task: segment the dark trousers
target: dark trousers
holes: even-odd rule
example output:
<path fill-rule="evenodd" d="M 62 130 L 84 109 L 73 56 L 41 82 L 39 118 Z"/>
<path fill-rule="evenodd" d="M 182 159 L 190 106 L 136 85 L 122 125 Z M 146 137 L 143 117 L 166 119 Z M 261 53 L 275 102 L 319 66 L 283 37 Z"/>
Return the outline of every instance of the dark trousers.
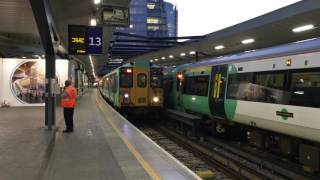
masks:
<path fill-rule="evenodd" d="M 73 131 L 73 120 L 74 108 L 64 108 L 64 117 L 66 126 L 66 130 L 69 131 Z"/>

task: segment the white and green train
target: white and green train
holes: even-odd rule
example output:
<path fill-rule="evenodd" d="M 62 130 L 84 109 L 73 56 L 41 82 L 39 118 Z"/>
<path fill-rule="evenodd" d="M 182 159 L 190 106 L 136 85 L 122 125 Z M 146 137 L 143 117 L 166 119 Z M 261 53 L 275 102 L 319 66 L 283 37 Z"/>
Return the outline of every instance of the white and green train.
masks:
<path fill-rule="evenodd" d="M 201 115 L 205 119 L 214 120 L 217 131 L 224 132 L 226 127 L 231 125 L 246 130 L 250 142 L 264 148 L 277 149 L 281 152 L 290 155 L 296 154 L 302 164 L 307 165 L 319 171 L 320 163 L 320 85 L 320 38 L 307 41 L 294 43 L 221 57 L 186 65 L 179 66 L 166 74 L 164 83 L 166 106 L 174 110 Z"/>

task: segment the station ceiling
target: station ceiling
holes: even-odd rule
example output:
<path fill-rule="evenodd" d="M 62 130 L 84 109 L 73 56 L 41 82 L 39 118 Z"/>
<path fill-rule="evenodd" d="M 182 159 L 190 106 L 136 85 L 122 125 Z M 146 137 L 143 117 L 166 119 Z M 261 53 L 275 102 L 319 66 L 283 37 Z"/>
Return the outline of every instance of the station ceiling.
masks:
<path fill-rule="evenodd" d="M 202 60 L 211 57 L 217 57 L 229 54 L 253 50 L 266 47 L 287 43 L 313 38 L 320 37 L 320 1 L 316 0 L 305 0 L 253 19 L 227 28 L 213 33 L 207 34 L 205 38 L 194 41 L 186 42 L 185 44 L 152 52 L 131 58 L 130 61 L 139 60 L 153 60 L 153 63 L 165 66 L 168 66 L 194 62 L 196 59 L 195 55 L 189 55 L 190 51 L 198 51 L 198 60 Z M 297 33 L 293 32 L 292 29 L 307 24 L 313 24 L 316 28 L 309 31 Z M 249 39 L 252 38 L 256 41 L 250 44 L 242 44 L 242 40 Z M 225 49 L 216 50 L 214 46 L 223 45 Z M 181 53 L 186 53 L 186 56 L 180 56 Z M 170 54 L 174 56 L 174 58 L 169 58 Z"/>
<path fill-rule="evenodd" d="M 23 57 L 32 58 L 32 55 L 41 55 L 44 53 L 38 31 L 33 14 L 29 0 L 0 0 L 0 57 Z M 62 52 L 67 52 L 68 24 L 83 25 L 89 25 L 90 19 L 96 15 L 94 13 L 96 8 L 92 0 L 48 0 L 49 6 L 54 23 L 56 33 L 59 39 L 56 44 Z M 104 37 L 105 51 L 104 55 L 96 56 L 92 56 L 92 58 L 96 72 L 106 64 L 107 56 L 107 50 L 109 46 L 110 38 L 113 31 L 113 27 L 104 27 Z M 107 0 L 108 4 L 117 6 L 128 7 L 129 0 Z M 84 63 L 89 71 L 91 71 L 89 57 L 87 56 L 74 56 L 73 58 L 78 60 Z"/>
<path fill-rule="evenodd" d="M 203 37 L 191 40 L 183 43 L 179 43 L 175 46 L 166 47 L 162 47 L 154 51 L 133 57 L 129 59 L 130 61 L 137 60 L 144 60 L 159 59 L 154 63 L 162 65 L 175 65 L 195 61 L 195 56 L 188 54 L 191 51 L 197 51 L 200 60 L 210 57 L 215 57 L 233 53 L 257 49 L 274 45 L 297 41 L 316 37 L 320 37 L 320 0 L 304 0 L 292 5 L 239 24 L 207 35 Z M 36 54 L 43 54 L 41 43 L 29 0 L 0 0 L 0 56 L 5 57 L 19 57 L 24 56 L 29 57 Z M 87 0 L 48 0 L 53 18 L 56 32 L 59 38 L 55 45 L 61 45 L 61 50 L 66 52 L 67 46 L 67 24 L 88 25 L 95 9 L 93 1 Z M 98 56 L 92 56 L 96 73 L 101 68 L 105 66 L 108 58 L 107 54 L 113 31 L 113 27 L 104 27 L 104 37 L 105 51 L 104 55 Z M 299 33 L 293 33 L 292 28 L 305 24 L 314 24 L 317 28 L 307 32 Z M 109 4 L 121 6 L 128 6 L 130 0 L 108 0 Z M 74 56 L 74 58 L 84 63 L 89 71 L 91 70 L 88 56 Z M 241 43 L 242 39 L 255 38 L 255 43 L 245 45 Z M 224 45 L 225 48 L 218 51 L 213 48 L 218 45 Z M 187 54 L 183 57 L 179 56 L 182 52 Z M 168 58 L 171 54 L 175 58 Z M 161 57 L 167 58 L 162 61 Z"/>

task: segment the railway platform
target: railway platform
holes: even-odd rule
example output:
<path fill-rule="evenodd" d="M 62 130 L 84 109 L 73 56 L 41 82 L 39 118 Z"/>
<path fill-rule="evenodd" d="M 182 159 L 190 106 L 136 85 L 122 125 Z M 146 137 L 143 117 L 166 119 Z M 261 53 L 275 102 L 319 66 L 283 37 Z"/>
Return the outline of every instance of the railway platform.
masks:
<path fill-rule="evenodd" d="M 132 180 L 137 179 L 143 180 L 150 179 L 170 179 L 174 180 L 191 179 L 200 179 L 200 178 L 143 134 L 129 122 L 114 110 L 103 100 L 95 89 L 90 89 L 79 99 L 74 119 L 75 129 L 74 133 L 63 133 L 64 125 L 61 110 L 57 109 L 57 121 L 56 126 L 53 131 L 48 131 L 42 126 L 44 117 L 44 108 L 40 107 L 6 108 L 0 108 L 0 131 L 0 175 L 2 180 L 65 180 L 112 179 L 123 180 L 128 179 Z"/>

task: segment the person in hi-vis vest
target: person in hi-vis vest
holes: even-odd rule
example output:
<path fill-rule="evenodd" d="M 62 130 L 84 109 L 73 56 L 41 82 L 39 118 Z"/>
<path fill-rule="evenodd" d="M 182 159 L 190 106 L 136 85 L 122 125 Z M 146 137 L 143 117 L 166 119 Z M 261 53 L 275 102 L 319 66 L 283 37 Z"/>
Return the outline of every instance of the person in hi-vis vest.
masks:
<path fill-rule="evenodd" d="M 61 105 L 64 109 L 64 116 L 66 127 L 66 128 L 63 132 L 67 133 L 72 132 L 73 132 L 73 119 L 74 109 L 76 106 L 77 91 L 76 88 L 71 85 L 71 81 L 70 80 L 66 80 L 65 83 L 64 91 L 62 95 L 62 98 Z"/>

